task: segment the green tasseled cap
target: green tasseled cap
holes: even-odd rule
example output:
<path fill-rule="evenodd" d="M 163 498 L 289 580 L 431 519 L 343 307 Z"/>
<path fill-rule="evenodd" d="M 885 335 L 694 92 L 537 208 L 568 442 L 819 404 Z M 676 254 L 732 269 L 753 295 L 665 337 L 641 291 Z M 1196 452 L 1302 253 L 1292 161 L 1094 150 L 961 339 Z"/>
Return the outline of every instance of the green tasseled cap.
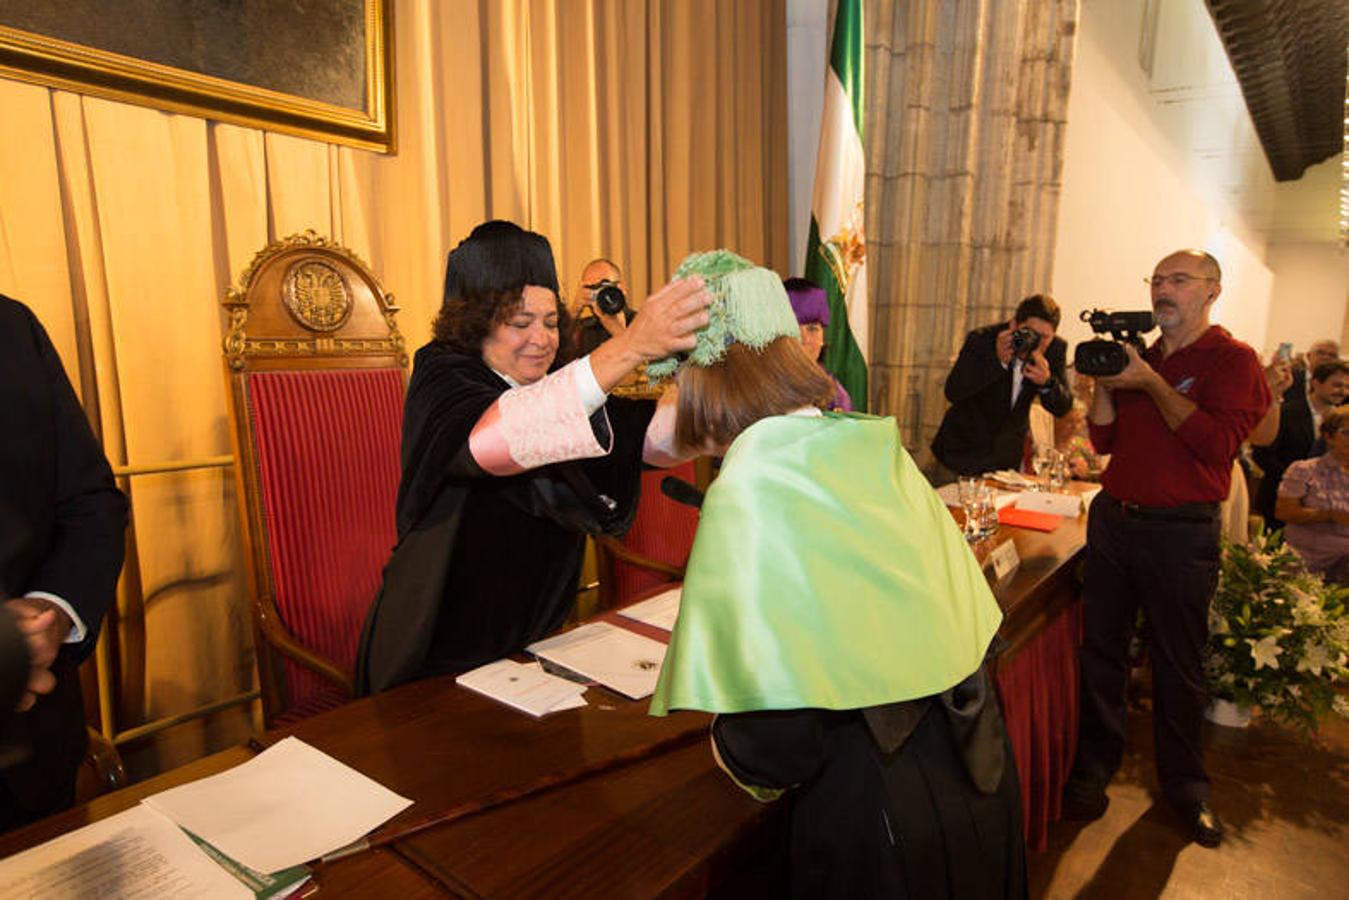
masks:
<path fill-rule="evenodd" d="M 684 363 L 706 367 L 718 362 L 732 343 L 740 343 L 757 350 L 780 337 L 800 338 L 800 330 L 781 280 L 774 272 L 754 265 L 749 261 L 725 249 L 692 254 L 681 263 L 674 273 L 675 278 L 700 276 L 713 299 L 709 311 L 710 323 L 697 333 L 697 346 L 690 352 L 652 362 L 646 368 L 648 379 L 656 381 L 672 376 Z"/>

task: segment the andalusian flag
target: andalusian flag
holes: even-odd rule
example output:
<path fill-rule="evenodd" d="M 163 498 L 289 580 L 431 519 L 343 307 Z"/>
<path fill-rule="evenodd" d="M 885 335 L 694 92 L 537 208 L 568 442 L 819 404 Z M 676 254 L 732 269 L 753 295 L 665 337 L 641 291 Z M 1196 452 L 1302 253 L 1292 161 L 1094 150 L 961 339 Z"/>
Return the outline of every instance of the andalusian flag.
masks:
<path fill-rule="evenodd" d="M 865 159 L 863 151 L 863 0 L 839 0 L 831 44 L 812 206 L 812 216 L 804 276 L 824 288 L 830 302 L 830 321 L 825 334 L 824 366 L 843 384 L 858 412 L 867 410 L 867 387 L 868 309 L 865 258 L 864 211 Z"/>

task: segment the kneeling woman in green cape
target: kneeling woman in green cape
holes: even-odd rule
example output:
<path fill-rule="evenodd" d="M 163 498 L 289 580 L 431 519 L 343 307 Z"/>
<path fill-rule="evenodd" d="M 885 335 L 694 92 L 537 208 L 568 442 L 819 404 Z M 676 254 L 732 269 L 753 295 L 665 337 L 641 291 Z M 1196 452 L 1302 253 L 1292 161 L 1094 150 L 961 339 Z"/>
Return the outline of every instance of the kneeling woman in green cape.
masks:
<path fill-rule="evenodd" d="M 694 331 L 707 323 L 709 298 L 696 277 L 671 283 L 647 299 L 633 325 L 583 358 L 561 365 L 560 336 L 568 331 L 551 249 L 545 237 L 500 220 L 481 224 L 448 255 L 443 302 L 431 342 L 417 352 L 405 404 L 396 517 L 398 541 L 365 624 L 356 662 L 357 693 L 372 693 L 422 676 L 467 670 L 516 651 L 560 627 L 574 602 L 586 533 L 622 534 L 635 514 L 642 464 L 671 465 L 680 458 L 673 451 L 673 405 L 608 397 L 607 393 L 640 364 L 694 347 Z"/>
<path fill-rule="evenodd" d="M 675 275 L 700 274 L 714 297 L 710 324 L 692 355 L 648 365 L 648 374 L 677 372 L 676 440 L 685 447 L 727 448 L 719 476 L 706 493 L 674 630 L 650 710 L 655 716 L 683 708 L 718 713 L 711 732 L 717 761 L 737 783 L 762 801 L 787 793 L 790 810 L 790 888 L 797 896 L 1019 897 L 1026 892 L 1022 815 L 1015 766 L 984 658 L 1001 620 L 1000 610 L 954 521 L 900 443 L 894 419 L 820 412 L 834 392 L 831 382 L 800 347 L 798 327 L 778 279 L 720 250 L 688 259 Z"/>

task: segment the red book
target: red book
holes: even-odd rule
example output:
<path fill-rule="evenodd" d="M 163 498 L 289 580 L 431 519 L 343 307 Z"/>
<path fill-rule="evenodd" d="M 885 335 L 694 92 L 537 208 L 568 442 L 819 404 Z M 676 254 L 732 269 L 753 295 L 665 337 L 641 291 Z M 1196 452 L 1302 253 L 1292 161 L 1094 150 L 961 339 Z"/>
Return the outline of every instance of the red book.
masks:
<path fill-rule="evenodd" d="M 1060 524 L 1063 517 L 1047 513 L 1018 509 L 1013 506 L 1009 506 L 999 510 L 999 520 L 1001 524 L 1045 532 L 1053 532 Z"/>

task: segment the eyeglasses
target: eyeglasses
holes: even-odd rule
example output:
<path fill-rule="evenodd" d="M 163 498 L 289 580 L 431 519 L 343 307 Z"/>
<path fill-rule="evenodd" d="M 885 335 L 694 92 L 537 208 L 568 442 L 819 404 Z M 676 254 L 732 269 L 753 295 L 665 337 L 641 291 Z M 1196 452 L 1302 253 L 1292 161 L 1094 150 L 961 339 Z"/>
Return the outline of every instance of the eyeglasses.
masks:
<path fill-rule="evenodd" d="M 1172 288 L 1183 289 L 1194 281 L 1214 281 L 1218 279 L 1208 276 L 1195 276 L 1184 273 L 1174 273 L 1166 276 L 1156 275 L 1143 278 L 1143 283 L 1154 289 L 1160 287 L 1164 284 Z"/>

